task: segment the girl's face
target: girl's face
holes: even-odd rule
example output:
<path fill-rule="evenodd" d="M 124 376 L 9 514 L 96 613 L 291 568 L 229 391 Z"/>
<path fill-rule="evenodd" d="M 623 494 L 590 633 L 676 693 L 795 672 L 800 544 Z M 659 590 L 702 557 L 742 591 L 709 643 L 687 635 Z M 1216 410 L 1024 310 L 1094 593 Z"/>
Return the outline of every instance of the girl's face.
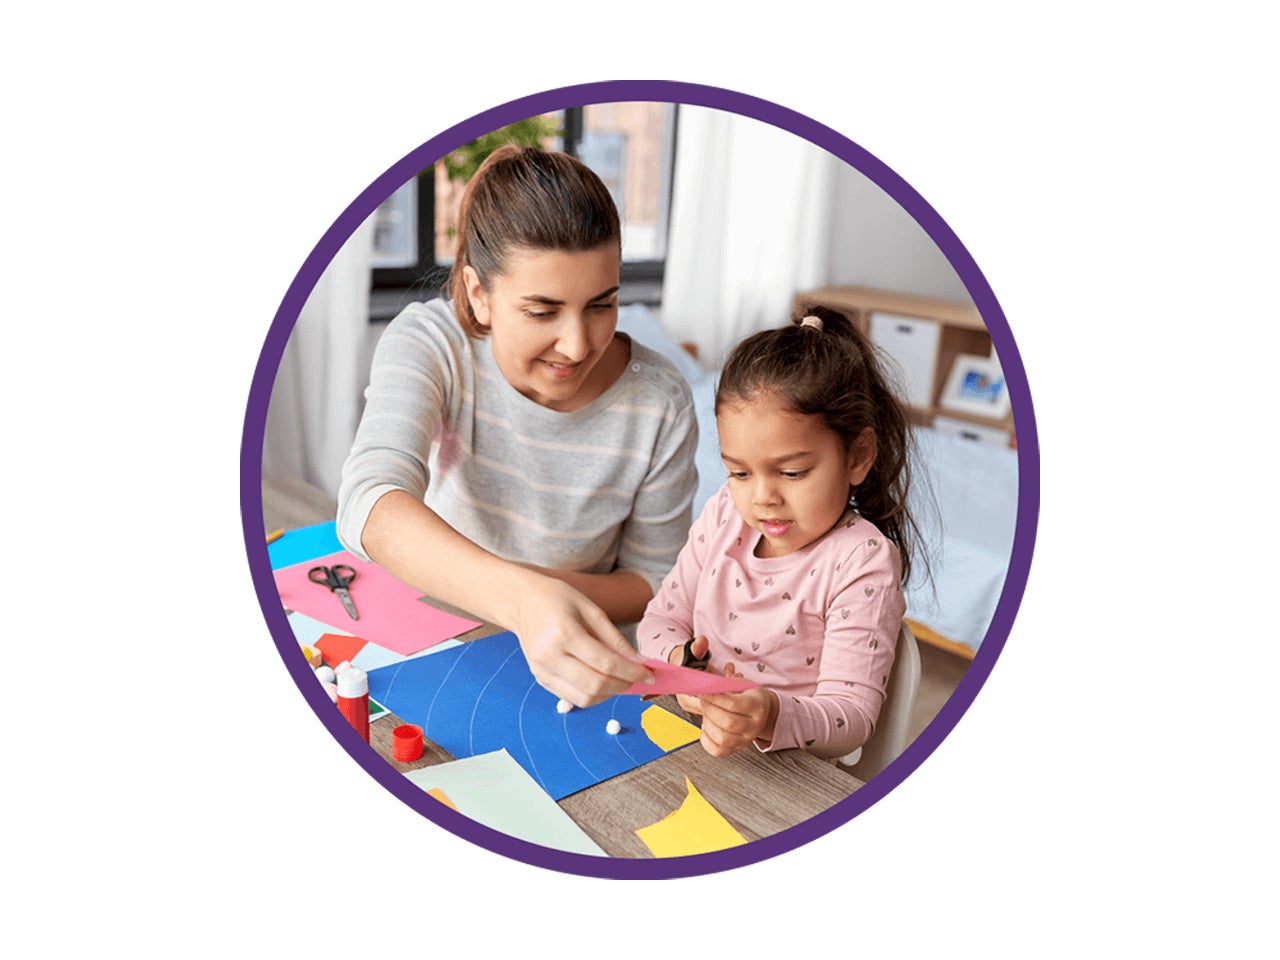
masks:
<path fill-rule="evenodd" d="M 817 541 L 834 527 L 848 506 L 850 486 L 863 482 L 875 459 L 874 431 L 867 427 L 846 454 L 839 437 L 827 427 L 821 416 L 796 413 L 771 394 L 750 400 L 726 403 L 716 415 L 722 456 L 729 475 L 729 488 L 735 506 L 747 524 L 762 535 L 754 551 L 757 557 L 782 557 Z"/>
<path fill-rule="evenodd" d="M 489 330 L 494 360 L 509 383 L 527 398 L 556 411 L 578 410 L 596 398 L 616 379 L 626 361 L 625 344 L 615 342 L 621 257 L 616 245 L 608 244 L 592 250 L 577 252 L 523 249 L 511 252 L 505 273 L 492 277 L 489 290 L 483 289 L 473 268 L 463 268 L 469 298 L 478 321 Z"/>

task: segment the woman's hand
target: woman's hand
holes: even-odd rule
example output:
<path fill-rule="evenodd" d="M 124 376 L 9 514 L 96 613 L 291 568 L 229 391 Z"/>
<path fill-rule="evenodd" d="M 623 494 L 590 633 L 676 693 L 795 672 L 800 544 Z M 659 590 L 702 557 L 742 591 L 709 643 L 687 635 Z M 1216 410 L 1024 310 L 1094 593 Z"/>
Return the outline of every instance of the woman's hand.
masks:
<path fill-rule="evenodd" d="M 555 695 L 580 707 L 587 707 L 622 692 L 637 682 L 653 682 L 653 675 L 637 662 L 633 649 L 603 611 L 578 591 L 559 580 L 547 578 L 534 588 L 523 592 L 518 602 L 515 622 L 508 625 L 518 637 L 532 673 L 540 685 Z"/>
<path fill-rule="evenodd" d="M 590 706 L 630 687 L 634 683 L 654 680 L 604 610 L 575 587 L 560 579 L 496 556 L 458 533 L 421 501 L 404 490 L 391 490 L 377 501 L 365 525 L 362 541 L 369 556 L 401 581 L 485 621 L 501 626 L 517 634 L 533 675 L 544 688 L 578 706 Z M 630 575 L 650 589 L 642 577 L 626 574 L 615 577 L 621 583 Z"/>

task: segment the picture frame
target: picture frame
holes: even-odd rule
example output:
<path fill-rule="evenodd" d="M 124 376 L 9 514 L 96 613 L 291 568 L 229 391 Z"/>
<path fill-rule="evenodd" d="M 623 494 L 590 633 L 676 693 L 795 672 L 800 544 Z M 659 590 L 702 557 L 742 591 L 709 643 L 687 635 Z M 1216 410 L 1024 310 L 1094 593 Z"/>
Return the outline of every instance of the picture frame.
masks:
<path fill-rule="evenodd" d="M 996 357 L 960 354 L 955 357 L 940 399 L 940 405 L 947 410 L 972 414 L 995 420 L 1002 420 L 1008 415 L 1010 408 L 1009 394 L 1004 374 Z"/>

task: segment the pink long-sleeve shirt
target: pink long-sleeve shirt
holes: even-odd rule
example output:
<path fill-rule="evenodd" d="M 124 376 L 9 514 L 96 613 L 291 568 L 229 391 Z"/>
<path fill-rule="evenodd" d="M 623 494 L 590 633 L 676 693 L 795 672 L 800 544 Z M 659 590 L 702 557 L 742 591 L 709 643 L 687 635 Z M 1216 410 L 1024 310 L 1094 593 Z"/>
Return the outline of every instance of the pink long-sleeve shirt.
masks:
<path fill-rule="evenodd" d="M 713 495 L 694 524 L 675 565 L 648 606 L 636 634 L 642 655 L 666 660 L 672 649 L 696 635 L 708 638 L 712 669 L 720 673 L 729 662 L 742 674 L 777 693 L 780 709 L 768 751 L 799 746 L 824 757 L 843 756 L 864 743 L 873 731 L 884 697 L 906 603 L 900 585 L 899 550 L 871 523 L 850 511 L 830 532 L 808 546 L 781 558 L 760 558 L 752 554 L 761 535 L 745 524 L 734 506 L 726 485 Z"/>

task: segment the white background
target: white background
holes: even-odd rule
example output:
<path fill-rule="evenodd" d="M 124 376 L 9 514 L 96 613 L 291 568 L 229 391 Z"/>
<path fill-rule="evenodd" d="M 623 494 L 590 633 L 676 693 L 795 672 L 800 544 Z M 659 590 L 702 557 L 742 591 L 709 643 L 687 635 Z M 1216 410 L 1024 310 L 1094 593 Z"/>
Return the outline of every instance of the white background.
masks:
<path fill-rule="evenodd" d="M 511 13 L 372 2 L 343 18 L 232 2 L 175 18 L 167 5 L 127 3 L 6 15 L 0 71 L 5 86 L 5 398 L 7 805 L 6 873 L 19 879 L 4 909 L 7 942 L 52 956 L 117 943 L 140 955 L 474 953 L 483 945 L 634 954 L 814 951 L 990 954 L 1253 953 L 1272 936 L 1274 829 L 1274 518 L 1266 453 L 1275 429 L 1275 57 L 1256 5 L 1226 3 L 1200 18 L 1163 3 L 987 4 L 794 7 L 728 24 L 686 2 L 635 9 L 528 3 Z M 239 448 L 248 388 L 267 327 L 304 258 L 347 204 L 394 161 L 454 123 L 519 96 L 572 84 L 621 78 L 683 80 L 749 93 L 811 116 L 877 155 L 934 205 L 983 269 L 1014 331 L 1031 385 L 1041 442 L 1042 508 L 1033 572 L 1015 628 L 989 681 L 951 737 L 892 795 L 830 836 L 766 863 L 707 877 L 645 885 L 564 875 L 508 861 L 442 832 L 386 793 L 334 743 L 294 688 L 267 633 L 249 578 L 239 516 Z"/>

